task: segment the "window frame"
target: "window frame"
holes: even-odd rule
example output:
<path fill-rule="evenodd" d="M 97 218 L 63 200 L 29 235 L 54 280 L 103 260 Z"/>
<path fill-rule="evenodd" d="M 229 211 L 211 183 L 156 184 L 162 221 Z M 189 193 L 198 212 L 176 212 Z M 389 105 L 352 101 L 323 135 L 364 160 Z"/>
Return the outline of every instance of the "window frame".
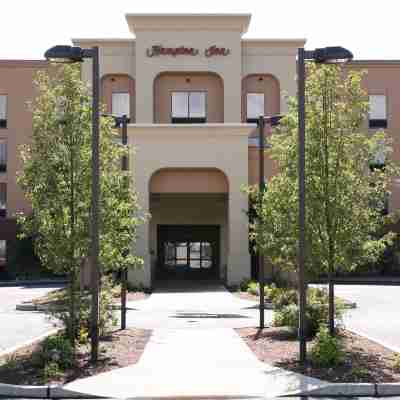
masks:
<path fill-rule="evenodd" d="M 368 95 L 369 108 L 368 115 L 368 128 L 372 130 L 385 129 L 389 128 L 388 127 L 388 111 L 389 107 L 388 98 L 387 94 L 383 92 L 369 92 Z M 385 100 L 384 105 L 385 103 L 385 118 L 370 118 L 371 104 L 371 97 L 374 96 L 383 96 Z"/>
<path fill-rule="evenodd" d="M 185 123 L 190 124 L 203 123 L 207 123 L 208 98 L 208 90 L 171 90 L 170 93 L 170 120 L 172 124 L 183 124 Z M 205 99 L 204 100 L 204 111 L 205 117 L 190 117 L 190 97 L 191 93 L 200 93 L 204 94 Z M 187 93 L 187 113 L 188 113 L 187 117 L 173 117 L 173 97 L 174 93 Z"/>
<path fill-rule="evenodd" d="M 5 97 L 5 119 L 0 119 L 0 129 L 7 129 L 8 127 L 8 94 L 4 93 L 0 93 L 0 97 Z"/>
<path fill-rule="evenodd" d="M 119 117 L 123 117 L 121 116 L 125 114 L 120 115 L 114 114 L 113 105 L 114 104 L 113 99 L 114 94 L 119 95 L 123 94 L 128 95 L 128 102 L 129 112 L 130 113 L 126 114 L 127 118 L 131 118 L 131 111 L 132 113 L 131 106 L 131 94 L 129 91 L 129 90 L 124 91 L 120 90 L 121 91 L 112 91 L 111 94 L 111 114 L 116 116 Z"/>
<path fill-rule="evenodd" d="M 1 157 L 0 160 L 0 173 L 2 173 L 7 172 L 8 156 L 8 146 L 7 139 L 3 137 L 0 137 L 0 147 L 3 142 L 5 146 L 5 162 L 3 165 L 1 162 Z M 0 153 L 1 155 L 1 151 Z"/>
<path fill-rule="evenodd" d="M 5 187 L 5 207 L 3 208 L 1 208 L 1 200 L 0 203 L 0 218 L 6 218 L 7 216 L 7 193 L 8 187 L 7 183 L 3 182 L 0 182 L 0 194 L 1 192 L 1 188 Z M 1 195 L 0 197 L 1 199 Z"/>
<path fill-rule="evenodd" d="M 263 95 L 263 115 L 265 115 L 265 105 L 266 105 L 265 101 L 266 97 L 265 92 L 261 91 L 250 91 L 245 93 L 245 99 L 246 103 L 245 112 L 246 122 L 249 123 L 257 123 L 259 118 L 260 117 L 253 118 L 249 118 L 248 115 L 248 95 L 251 94 Z"/>

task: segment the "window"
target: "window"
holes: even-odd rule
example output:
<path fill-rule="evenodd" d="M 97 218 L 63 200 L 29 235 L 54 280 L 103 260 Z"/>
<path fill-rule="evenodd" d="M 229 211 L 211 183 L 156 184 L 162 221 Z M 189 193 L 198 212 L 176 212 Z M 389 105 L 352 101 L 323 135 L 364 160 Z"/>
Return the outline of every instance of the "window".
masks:
<path fill-rule="evenodd" d="M 112 93 L 112 114 L 119 117 L 125 115 L 130 118 L 130 94 L 128 93 Z"/>
<path fill-rule="evenodd" d="M 370 95 L 369 98 L 369 128 L 387 128 L 387 121 L 386 100 L 386 95 Z"/>
<path fill-rule="evenodd" d="M 264 94 L 262 93 L 247 93 L 246 103 L 247 105 L 247 122 L 252 123 L 257 122 L 257 121 L 260 116 L 265 114 Z"/>
<path fill-rule="evenodd" d="M 172 92 L 171 99 L 171 109 L 172 123 L 206 123 L 206 92 Z"/>
<path fill-rule="evenodd" d="M 0 217 L 6 217 L 7 213 L 6 208 L 7 210 L 7 187 L 6 183 L 0 183 Z"/>
<path fill-rule="evenodd" d="M 7 95 L 0 95 L 0 128 L 7 128 Z"/>
<path fill-rule="evenodd" d="M 4 140 L 0 139 L 0 172 L 6 172 L 7 168 L 7 144 L 6 140 Z"/>

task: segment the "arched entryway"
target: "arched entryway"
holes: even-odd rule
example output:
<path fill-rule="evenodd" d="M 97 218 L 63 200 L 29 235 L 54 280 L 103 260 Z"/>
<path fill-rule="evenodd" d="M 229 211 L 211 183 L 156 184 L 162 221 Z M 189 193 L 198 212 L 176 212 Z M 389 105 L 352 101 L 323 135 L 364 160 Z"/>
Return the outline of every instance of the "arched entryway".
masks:
<path fill-rule="evenodd" d="M 206 279 L 223 280 L 226 272 L 228 200 L 228 180 L 222 171 L 212 168 L 166 168 L 155 172 L 150 181 L 150 242 L 152 258 L 152 269 L 153 277 L 157 280 L 169 280 L 176 279 L 201 280 Z"/>

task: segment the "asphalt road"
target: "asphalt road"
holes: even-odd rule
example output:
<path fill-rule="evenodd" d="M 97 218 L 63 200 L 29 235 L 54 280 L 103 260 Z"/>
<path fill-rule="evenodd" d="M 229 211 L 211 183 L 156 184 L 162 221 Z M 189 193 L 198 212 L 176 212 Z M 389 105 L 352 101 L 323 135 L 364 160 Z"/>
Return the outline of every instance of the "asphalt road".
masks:
<path fill-rule="evenodd" d="M 39 297 L 60 286 L 50 285 L 45 285 L 41 286 L 34 286 L 0 287 L 0 352 L 6 350 L 38 336 L 54 328 L 53 324 L 47 320 L 43 313 L 35 312 L 26 312 L 16 311 L 15 307 L 17 303 L 30 300 L 34 298 Z"/>
<path fill-rule="evenodd" d="M 400 352 L 400 304 L 399 300 L 400 290 L 400 286 L 384 286 L 350 285 L 335 285 L 336 295 L 357 303 L 357 309 L 349 311 L 344 319 L 345 325 L 349 328 L 354 330 L 395 350 Z"/>

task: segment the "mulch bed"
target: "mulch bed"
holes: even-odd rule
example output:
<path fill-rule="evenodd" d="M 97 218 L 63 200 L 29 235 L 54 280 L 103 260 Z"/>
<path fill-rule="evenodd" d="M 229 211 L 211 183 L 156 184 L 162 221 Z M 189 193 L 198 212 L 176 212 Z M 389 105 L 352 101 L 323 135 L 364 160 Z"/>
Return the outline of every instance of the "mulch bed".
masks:
<path fill-rule="evenodd" d="M 240 298 L 245 300 L 249 300 L 259 302 L 259 296 L 251 294 L 247 292 L 241 291 L 236 291 L 232 293 Z"/>
<path fill-rule="evenodd" d="M 100 373 L 128 366 L 138 362 L 151 335 L 151 330 L 135 329 L 127 329 L 122 331 L 118 330 L 101 339 L 100 344 L 100 350 L 98 363 L 94 365 L 90 363 L 90 347 L 87 345 L 83 346 L 79 346 L 76 358 L 76 365 L 72 368 L 63 372 L 57 379 L 46 380 L 43 375 L 43 369 L 40 363 L 37 355 L 40 350 L 40 344 L 38 343 L 18 350 L 12 356 L 8 356 L 0 359 L 0 382 L 9 384 L 24 385 L 63 384 L 71 381 L 99 374 Z"/>
<path fill-rule="evenodd" d="M 375 342 L 345 330 L 341 330 L 337 333 L 342 337 L 345 354 L 345 360 L 340 366 L 333 368 L 321 368 L 314 365 L 309 361 L 305 367 L 301 366 L 297 360 L 298 356 L 298 342 L 291 331 L 280 327 L 275 328 L 267 328 L 261 331 L 256 328 L 249 328 L 237 329 L 237 331 L 260 361 L 295 372 L 330 382 L 383 383 L 400 382 L 400 371 L 395 371 L 393 367 L 394 357 L 396 353 Z M 308 344 L 308 355 L 313 344 L 311 340 Z"/>

